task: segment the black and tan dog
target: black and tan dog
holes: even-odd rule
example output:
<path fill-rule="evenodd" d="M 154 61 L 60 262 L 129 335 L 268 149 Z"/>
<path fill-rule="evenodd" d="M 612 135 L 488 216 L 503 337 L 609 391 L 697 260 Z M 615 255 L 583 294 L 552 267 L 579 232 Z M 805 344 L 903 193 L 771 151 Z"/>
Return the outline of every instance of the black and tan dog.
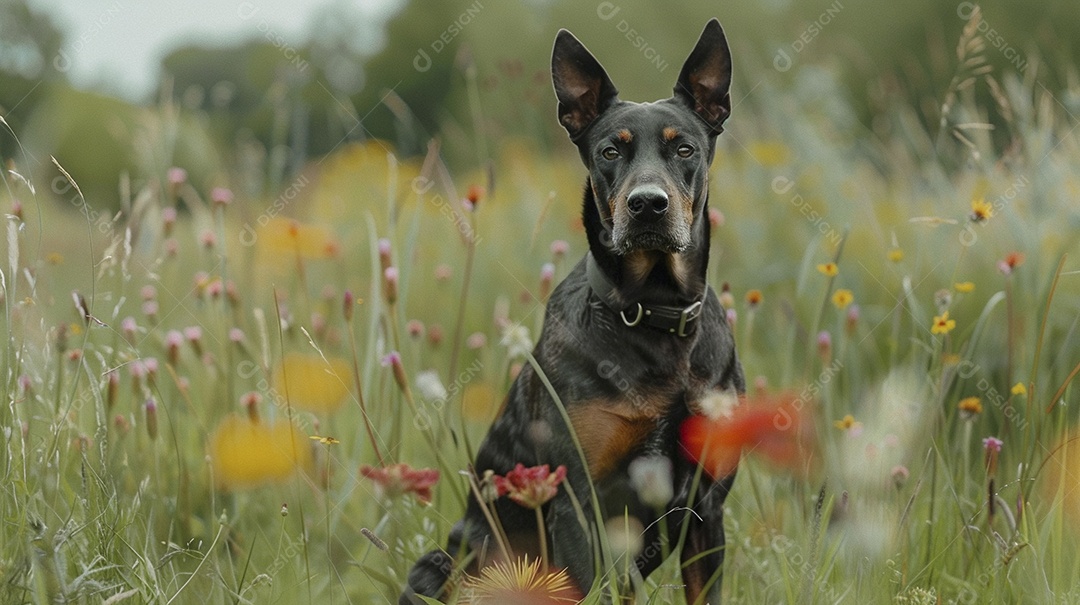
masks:
<path fill-rule="evenodd" d="M 534 357 L 564 405 L 585 455 L 585 465 L 568 435 L 570 430 L 537 371 L 526 364 L 510 390 L 505 406 L 479 449 L 474 469 L 504 474 L 516 465 L 567 465 L 567 480 L 577 498 L 590 498 L 590 477 L 605 511 L 620 516 L 627 510 L 649 528 L 635 565 L 645 577 L 661 563 L 660 541 L 677 544 L 684 524 L 689 524 L 681 554 L 687 603 L 719 602 L 724 540 L 722 506 L 732 478 L 713 482 L 680 452 L 678 427 L 714 392 L 743 392 L 744 380 L 725 312 L 706 280 L 709 252 L 708 179 L 716 138 L 731 110 L 729 91 L 732 70 L 727 41 L 719 22 L 710 20 L 681 70 L 671 98 L 651 103 L 623 102 L 602 66 L 570 32 L 559 31 L 553 48 L 552 72 L 559 117 L 589 172 L 582 211 L 590 251 L 551 295 Z M 584 593 L 598 576 L 597 531 L 588 501 L 581 504 L 587 520 L 580 517 L 566 489 L 546 505 L 545 518 L 555 567 L 565 568 Z M 657 510 L 642 503 L 628 484 L 628 465 L 640 456 L 661 456 L 671 460 L 673 497 L 664 510 L 689 506 L 695 513 L 678 512 L 668 518 L 669 536 L 657 536 Z M 441 596 L 454 565 L 447 551 L 433 551 L 419 560 L 410 573 L 401 604 L 420 603 L 413 595 Z M 494 552 L 490 526 L 474 500 L 450 535 L 448 551 Z M 517 553 L 535 548 L 537 527 L 534 513 L 500 497 L 493 505 Z"/>

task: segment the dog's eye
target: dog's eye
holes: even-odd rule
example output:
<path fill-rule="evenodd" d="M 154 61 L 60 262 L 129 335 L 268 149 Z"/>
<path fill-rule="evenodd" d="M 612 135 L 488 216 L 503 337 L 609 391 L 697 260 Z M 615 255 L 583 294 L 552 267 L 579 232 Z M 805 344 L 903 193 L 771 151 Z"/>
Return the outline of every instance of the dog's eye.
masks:
<path fill-rule="evenodd" d="M 694 154 L 694 149 L 691 145 L 682 144 L 677 149 L 677 154 L 683 158 L 687 158 Z"/>
<path fill-rule="evenodd" d="M 619 152 L 615 147 L 609 147 L 602 150 L 601 154 L 604 159 L 609 160 L 614 160 L 621 156 Z"/>

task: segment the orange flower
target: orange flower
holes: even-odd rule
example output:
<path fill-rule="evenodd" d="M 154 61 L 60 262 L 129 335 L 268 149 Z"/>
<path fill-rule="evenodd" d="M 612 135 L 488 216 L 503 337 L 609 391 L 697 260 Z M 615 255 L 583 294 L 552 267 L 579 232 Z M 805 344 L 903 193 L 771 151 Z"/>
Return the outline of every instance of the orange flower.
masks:
<path fill-rule="evenodd" d="M 762 292 L 757 289 L 753 289 L 748 291 L 746 295 L 746 300 L 747 304 L 751 307 L 755 307 L 762 302 L 763 298 Z"/>
<path fill-rule="evenodd" d="M 432 496 L 431 489 L 439 478 L 439 471 L 434 469 L 414 469 L 405 463 L 400 463 L 381 468 L 377 468 L 367 465 L 360 466 L 360 475 L 373 480 L 375 484 L 376 496 L 379 500 L 391 500 L 412 493 L 421 503 L 426 504 L 430 503 Z"/>
<path fill-rule="evenodd" d="M 1003 260 L 999 261 L 998 266 L 999 271 L 1006 275 L 1010 275 L 1015 269 L 1022 265 L 1025 259 L 1025 254 L 1015 251 L 1008 254 Z"/>
<path fill-rule="evenodd" d="M 810 446 L 808 442 L 808 424 L 802 422 L 803 402 L 795 392 L 789 392 L 771 396 L 757 396 L 749 400 L 744 397 L 742 403 L 732 408 L 729 413 L 713 419 L 700 415 L 692 415 L 682 425 L 680 431 L 680 443 L 684 454 L 692 461 L 700 464 L 712 478 L 719 479 L 730 475 L 735 471 L 744 449 L 759 453 L 775 464 L 796 471 L 805 471 L 805 463 Z"/>
<path fill-rule="evenodd" d="M 975 396 L 962 399 L 958 404 L 958 408 L 962 417 L 966 420 L 974 419 L 977 415 L 982 413 L 983 407 L 979 397 L 973 397 Z"/>

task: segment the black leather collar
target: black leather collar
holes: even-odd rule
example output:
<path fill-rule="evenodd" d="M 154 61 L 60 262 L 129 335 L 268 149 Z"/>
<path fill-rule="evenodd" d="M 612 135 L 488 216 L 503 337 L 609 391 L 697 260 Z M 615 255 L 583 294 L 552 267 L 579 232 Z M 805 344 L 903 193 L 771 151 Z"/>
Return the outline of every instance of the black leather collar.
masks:
<path fill-rule="evenodd" d="M 626 306 L 617 293 L 617 288 L 603 272 L 590 252 L 586 258 L 586 276 L 590 288 L 605 305 L 618 314 L 627 327 L 646 326 L 682 337 L 692 334 L 697 325 L 703 309 L 703 296 L 685 307 L 662 305 L 647 305 L 639 301 Z"/>

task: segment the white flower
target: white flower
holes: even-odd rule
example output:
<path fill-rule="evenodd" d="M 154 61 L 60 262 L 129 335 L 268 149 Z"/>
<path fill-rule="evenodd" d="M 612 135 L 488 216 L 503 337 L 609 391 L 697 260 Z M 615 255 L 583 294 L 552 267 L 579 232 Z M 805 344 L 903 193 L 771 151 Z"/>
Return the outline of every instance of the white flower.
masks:
<path fill-rule="evenodd" d="M 425 370 L 417 374 L 415 378 L 415 385 L 417 390 L 423 399 L 430 401 L 443 401 L 448 397 L 448 393 L 435 370 Z"/>
<path fill-rule="evenodd" d="M 672 464 L 670 459 L 662 456 L 647 456 L 637 458 L 631 462 L 628 468 L 628 473 L 631 485 L 635 490 L 643 503 L 658 509 L 667 505 L 673 497 L 672 470 Z"/>
<path fill-rule="evenodd" d="M 529 333 L 528 328 L 520 324 L 510 324 L 504 329 L 501 344 L 508 348 L 508 354 L 511 359 L 521 358 L 525 357 L 532 351 L 534 346 Z"/>

